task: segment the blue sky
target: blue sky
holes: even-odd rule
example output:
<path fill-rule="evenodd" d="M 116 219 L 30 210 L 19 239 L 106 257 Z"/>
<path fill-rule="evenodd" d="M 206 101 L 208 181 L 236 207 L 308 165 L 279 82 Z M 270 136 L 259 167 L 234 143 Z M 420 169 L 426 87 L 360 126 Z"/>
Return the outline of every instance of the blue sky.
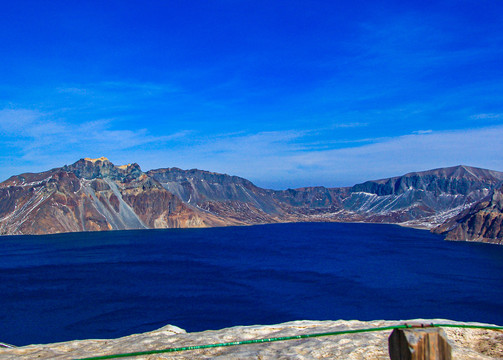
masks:
<path fill-rule="evenodd" d="M 0 181 L 23 172 L 35 172 L 72 163 L 83 157 L 107 157 L 116 164 L 138 162 L 143 170 L 164 167 L 197 168 L 246 177 L 260 186 L 279 189 L 312 185 L 339 186 L 426 169 L 463 164 L 503 171 L 503 2 L 497 1 L 317 1 L 206 0 L 202 1 L 16 1 L 0 1 Z"/>

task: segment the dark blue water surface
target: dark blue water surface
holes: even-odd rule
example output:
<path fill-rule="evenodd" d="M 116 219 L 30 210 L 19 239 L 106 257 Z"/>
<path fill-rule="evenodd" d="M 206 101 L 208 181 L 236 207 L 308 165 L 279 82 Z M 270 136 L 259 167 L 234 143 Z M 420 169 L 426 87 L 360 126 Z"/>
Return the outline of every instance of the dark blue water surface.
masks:
<path fill-rule="evenodd" d="M 379 319 L 442 318 L 503 324 L 503 246 L 474 243 L 447 242 L 429 232 L 388 225 L 321 223 L 301 223 L 258 226 L 202 229 L 126 231 L 35 236 L 0 237 L 0 341 L 19 345 L 89 338 L 106 338 L 153 330 L 170 323 L 191 331 L 222 328 L 236 325 L 267 324 L 304 319 L 351 319 L 370 320 Z"/>

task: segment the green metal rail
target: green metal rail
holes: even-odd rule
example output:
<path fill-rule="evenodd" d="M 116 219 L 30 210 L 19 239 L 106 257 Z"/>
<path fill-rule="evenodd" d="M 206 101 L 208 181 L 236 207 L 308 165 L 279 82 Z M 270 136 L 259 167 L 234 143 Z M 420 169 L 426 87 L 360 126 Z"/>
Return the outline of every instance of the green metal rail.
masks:
<path fill-rule="evenodd" d="M 382 331 L 407 328 L 441 327 L 462 328 L 476 329 L 495 330 L 503 330 L 503 327 L 499 326 L 458 325 L 454 324 L 430 324 L 412 325 L 404 323 L 406 324 L 391 326 L 339 331 L 322 333 L 306 334 L 302 335 L 268 338 L 232 342 L 190 346 L 137 352 L 106 355 L 76 359 L 73 360 L 102 360 L 149 355 L 176 352 L 213 348 L 236 346 L 252 344 L 273 342 L 293 340 L 349 334 Z"/>

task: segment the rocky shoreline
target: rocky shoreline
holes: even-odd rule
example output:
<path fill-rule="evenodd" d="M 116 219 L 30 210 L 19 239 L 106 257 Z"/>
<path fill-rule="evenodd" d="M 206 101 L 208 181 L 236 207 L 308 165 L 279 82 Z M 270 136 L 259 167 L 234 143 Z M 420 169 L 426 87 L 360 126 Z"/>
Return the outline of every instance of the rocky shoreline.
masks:
<path fill-rule="evenodd" d="M 78 340 L 53 344 L 33 345 L 10 349 L 0 349 L 0 358 L 5 360 L 34 359 L 76 359 L 122 353 L 139 352 L 170 348 L 289 336 L 391 326 L 405 323 L 412 324 L 428 324 L 433 323 L 471 325 L 488 325 L 477 323 L 466 323 L 440 319 L 418 319 L 403 321 L 386 321 L 382 320 L 365 322 L 356 320 L 348 321 L 297 321 L 274 325 L 242 326 L 187 334 L 183 329 L 169 325 L 157 330 L 145 333 L 132 335 L 116 339 L 96 340 Z M 389 359 L 388 350 L 388 340 L 391 330 L 379 331 L 264 343 L 206 349 L 131 357 L 131 359 L 253 359 L 313 359 L 382 360 Z M 459 328 L 443 328 L 453 348 L 453 359 L 462 360 L 478 360 L 503 359 L 503 331 Z"/>

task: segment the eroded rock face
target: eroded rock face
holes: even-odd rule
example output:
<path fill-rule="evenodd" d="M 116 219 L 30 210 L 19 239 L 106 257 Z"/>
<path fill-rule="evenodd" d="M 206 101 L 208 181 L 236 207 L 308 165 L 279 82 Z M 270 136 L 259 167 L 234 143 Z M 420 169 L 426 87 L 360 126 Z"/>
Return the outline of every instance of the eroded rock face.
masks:
<path fill-rule="evenodd" d="M 93 205 L 93 199 L 86 194 L 79 179 L 72 173 L 61 171 L 60 169 L 40 174 L 25 174 L 9 179 L 0 189 L 0 208 L 4 208 L 8 211 L 0 213 L 0 234 L 42 234 L 64 232 L 68 231 L 105 230 L 110 229 L 104 216 Z"/>
<path fill-rule="evenodd" d="M 252 205 L 268 214 L 277 215 L 281 213 L 281 205 L 271 196 L 273 191 L 260 188 L 256 186 L 248 180 L 235 176 L 233 176 L 194 169 L 190 170 L 183 170 L 176 168 L 152 170 L 146 173 L 160 183 L 169 191 L 175 194 L 186 203 L 197 206 L 210 202 L 222 202 L 247 203 Z"/>
<path fill-rule="evenodd" d="M 115 166 L 105 158 L 98 159 L 82 159 L 71 165 L 37 174 L 24 174 L 12 177 L 0 185 L 0 234 L 42 234 L 66 232 L 114 230 L 151 228 L 214 226 L 219 223 L 205 214 L 193 210 L 172 194 L 163 188 L 159 183 L 142 172 L 137 164 L 130 164 L 123 166 Z"/>
<path fill-rule="evenodd" d="M 396 321 L 375 321 L 367 322 L 338 320 L 340 321 L 298 321 L 274 325 L 238 327 L 194 333 L 188 333 L 176 327 L 168 326 L 155 331 L 116 339 L 100 340 L 85 340 L 43 345 L 33 345 L 11 349 L 0 349 L 0 358 L 5 360 L 32 359 L 76 359 L 94 356 L 101 356 L 122 353 L 136 352 L 210 344 L 259 339 L 295 336 L 309 334 L 391 326 L 404 323 Z M 134 359 L 292 359 L 300 359 L 389 360 L 388 349 L 388 340 L 391 330 L 370 332 L 244 345 L 140 356 Z M 457 328 L 443 328 L 452 347 L 452 358 L 458 360 L 486 360 L 503 358 L 503 335 L 501 331 Z M 407 323 L 436 323 L 467 324 L 446 320 L 424 320 L 408 320 Z"/>
<path fill-rule="evenodd" d="M 488 196 L 438 227 L 434 229 L 434 232 L 445 235 L 447 240 L 458 240 L 487 242 L 501 244 L 503 243 L 503 183 L 500 187 L 493 189 Z"/>
<path fill-rule="evenodd" d="M 487 195 L 493 187 L 503 180 L 503 173 L 489 170 L 465 166 L 457 166 L 420 172 L 411 173 L 398 177 L 367 182 L 353 186 L 350 190 L 350 195 L 343 200 L 345 210 L 356 212 L 360 214 L 365 213 L 367 218 L 373 222 L 385 222 L 396 223 L 427 228 L 431 228 L 442 223 L 448 218 L 453 216 Z M 452 215 L 452 210 L 456 211 Z"/>

